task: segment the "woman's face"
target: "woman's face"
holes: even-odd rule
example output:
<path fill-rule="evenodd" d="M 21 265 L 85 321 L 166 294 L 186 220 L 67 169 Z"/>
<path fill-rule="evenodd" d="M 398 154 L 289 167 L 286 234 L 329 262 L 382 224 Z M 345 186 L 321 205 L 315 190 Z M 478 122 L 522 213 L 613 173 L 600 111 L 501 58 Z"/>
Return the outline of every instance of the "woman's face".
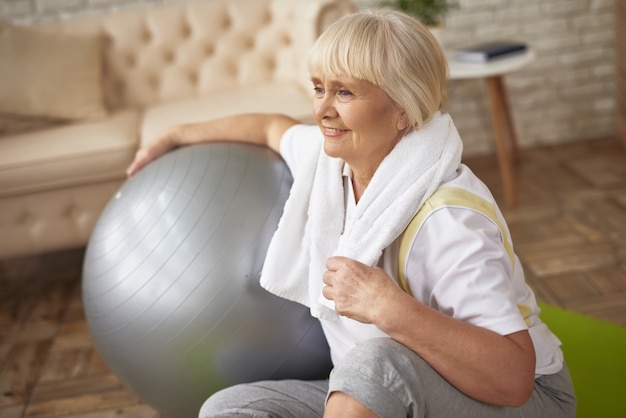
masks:
<path fill-rule="evenodd" d="M 372 175 L 382 160 L 397 143 L 408 124 L 408 120 L 381 88 L 366 81 L 345 77 L 312 77 L 314 89 L 313 110 L 315 119 L 324 136 L 324 150 L 327 155 L 345 160 L 354 171 L 360 171 L 360 175 Z"/>

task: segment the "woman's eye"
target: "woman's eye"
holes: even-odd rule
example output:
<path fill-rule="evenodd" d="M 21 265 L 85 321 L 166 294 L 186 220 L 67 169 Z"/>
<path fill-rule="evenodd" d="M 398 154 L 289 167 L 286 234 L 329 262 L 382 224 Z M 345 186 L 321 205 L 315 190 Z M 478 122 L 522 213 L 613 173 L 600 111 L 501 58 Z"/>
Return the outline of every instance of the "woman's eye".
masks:
<path fill-rule="evenodd" d="M 318 95 L 323 95 L 324 93 L 324 89 L 322 87 L 316 86 L 313 89 L 315 94 Z"/>
<path fill-rule="evenodd" d="M 350 91 L 343 89 L 341 89 L 337 91 L 337 94 L 342 97 L 348 97 L 352 96 L 352 93 Z"/>

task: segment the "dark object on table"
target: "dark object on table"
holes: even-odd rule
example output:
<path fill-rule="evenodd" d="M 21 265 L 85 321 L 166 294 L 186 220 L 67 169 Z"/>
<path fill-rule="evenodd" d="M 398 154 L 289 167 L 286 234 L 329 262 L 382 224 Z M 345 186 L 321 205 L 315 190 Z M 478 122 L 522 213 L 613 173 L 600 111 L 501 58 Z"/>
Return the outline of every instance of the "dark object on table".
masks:
<path fill-rule="evenodd" d="M 471 46 L 458 50 L 456 56 L 457 60 L 462 62 L 481 63 L 487 62 L 494 59 L 524 52 L 527 50 L 527 44 L 520 42 L 498 41 Z"/>

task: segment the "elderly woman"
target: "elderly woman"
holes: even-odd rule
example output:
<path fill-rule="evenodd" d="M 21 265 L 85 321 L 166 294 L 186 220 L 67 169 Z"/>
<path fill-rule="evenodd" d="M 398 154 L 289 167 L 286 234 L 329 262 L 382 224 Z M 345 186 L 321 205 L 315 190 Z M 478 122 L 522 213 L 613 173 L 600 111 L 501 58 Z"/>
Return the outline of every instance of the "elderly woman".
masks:
<path fill-rule="evenodd" d="M 526 283 L 504 219 L 486 186 L 461 162 L 462 142 L 449 115 L 441 111 L 445 98 L 446 60 L 433 36 L 418 21 L 399 12 L 381 10 L 355 13 L 338 21 L 319 38 L 311 54 L 310 68 L 313 91 L 313 113 L 318 126 L 306 126 L 286 116 L 251 114 L 173 127 L 138 153 L 127 174 L 131 174 L 172 148 L 200 142 L 229 140 L 263 144 L 280 153 L 293 173 L 294 184 L 266 258 L 260 284 L 273 293 L 307 305 L 320 320 L 331 349 L 334 368 L 327 381 L 271 381 L 240 385 L 216 393 L 204 403 L 200 416 L 309 417 L 574 417 L 575 396 L 558 340 L 540 320 L 535 297 Z M 411 235 L 402 234 L 410 224 Z"/>

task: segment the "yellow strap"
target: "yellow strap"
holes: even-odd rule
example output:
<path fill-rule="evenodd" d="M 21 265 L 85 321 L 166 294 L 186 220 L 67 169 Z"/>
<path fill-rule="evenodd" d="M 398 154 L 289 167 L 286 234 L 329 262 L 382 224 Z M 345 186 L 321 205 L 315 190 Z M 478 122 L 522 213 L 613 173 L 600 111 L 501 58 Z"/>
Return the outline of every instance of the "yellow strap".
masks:
<path fill-rule="evenodd" d="M 477 195 L 460 188 L 447 187 L 436 190 L 417 213 L 414 216 L 400 238 L 399 259 L 399 269 L 398 274 L 399 286 L 406 292 L 412 295 L 408 280 L 405 274 L 405 267 L 410 248 L 421 225 L 428 215 L 437 208 L 444 206 L 452 206 L 468 208 L 472 209 L 486 216 L 494 222 L 498 227 L 502 236 L 503 244 L 513 266 L 514 262 L 514 253 L 503 226 L 496 214 L 495 208 L 493 204 Z"/>

